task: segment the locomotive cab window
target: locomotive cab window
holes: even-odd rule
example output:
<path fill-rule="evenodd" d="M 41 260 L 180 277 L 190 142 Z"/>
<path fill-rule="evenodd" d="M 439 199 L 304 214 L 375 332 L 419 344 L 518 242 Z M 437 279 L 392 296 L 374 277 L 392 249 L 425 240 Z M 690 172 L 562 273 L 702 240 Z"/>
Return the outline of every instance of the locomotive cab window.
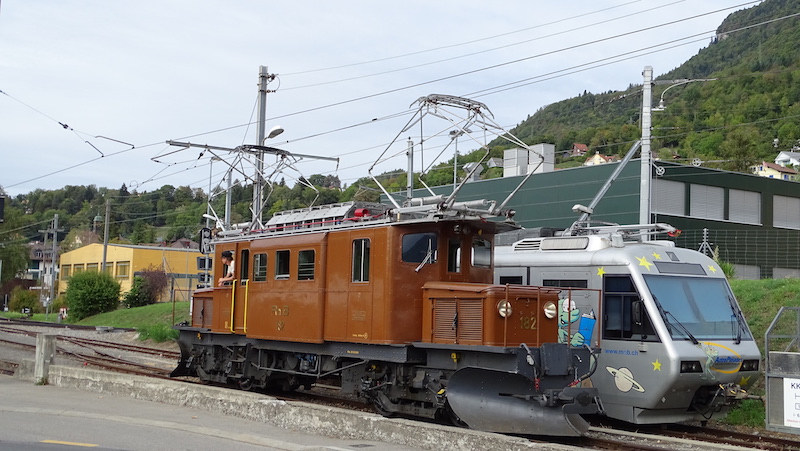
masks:
<path fill-rule="evenodd" d="M 603 279 L 603 339 L 619 339 L 635 341 L 659 341 L 646 310 L 630 276 L 610 276 L 606 275 Z"/>
<path fill-rule="evenodd" d="M 461 271 L 461 242 L 460 238 L 456 237 L 451 237 L 448 241 L 448 250 L 447 263 L 449 272 L 460 273 Z"/>
<path fill-rule="evenodd" d="M 255 282 L 262 282 L 267 280 L 267 254 L 264 253 L 254 254 L 253 261 L 253 268 L 254 266 L 253 278 Z"/>
<path fill-rule="evenodd" d="M 248 249 L 242 249 L 240 255 L 240 283 L 243 285 L 249 278 L 249 265 L 250 255 Z"/>
<path fill-rule="evenodd" d="M 301 250 L 298 254 L 298 280 L 313 280 L 315 275 L 315 250 Z"/>
<path fill-rule="evenodd" d="M 352 264 L 352 282 L 369 282 L 370 251 L 370 239 L 357 239 L 353 241 Z"/>
<path fill-rule="evenodd" d="M 290 250 L 280 250 L 276 251 L 275 260 L 275 279 L 282 280 L 289 279 L 290 275 Z"/>
<path fill-rule="evenodd" d="M 473 239 L 472 248 L 472 264 L 473 266 L 489 268 L 492 264 L 492 246 L 490 241 L 477 237 Z"/>
<path fill-rule="evenodd" d="M 417 233 L 404 235 L 402 239 L 402 261 L 412 263 L 435 263 L 437 260 L 437 252 L 438 246 L 437 235 L 434 233 Z"/>

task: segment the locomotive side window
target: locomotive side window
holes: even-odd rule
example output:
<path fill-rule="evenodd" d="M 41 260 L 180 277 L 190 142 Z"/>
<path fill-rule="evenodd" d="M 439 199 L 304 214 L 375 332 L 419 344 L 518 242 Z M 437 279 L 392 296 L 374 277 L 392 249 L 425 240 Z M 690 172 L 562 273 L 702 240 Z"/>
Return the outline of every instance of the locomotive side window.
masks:
<path fill-rule="evenodd" d="M 522 285 L 523 283 L 523 277 L 521 276 L 500 276 L 499 279 L 499 284 L 503 285 L 507 284 L 511 284 Z"/>
<path fill-rule="evenodd" d="M 369 282 L 370 251 L 370 239 L 357 239 L 353 241 L 352 264 L 352 282 Z"/>
<path fill-rule="evenodd" d="M 451 237 L 448 242 L 448 256 L 447 260 L 448 270 L 450 272 L 461 273 L 461 240 L 457 237 Z"/>
<path fill-rule="evenodd" d="M 404 235 L 402 239 L 402 261 L 412 263 L 435 263 L 437 260 L 437 251 L 438 247 L 437 240 L 437 235 L 434 233 L 417 233 Z"/>
<path fill-rule="evenodd" d="M 275 279 L 285 280 L 289 278 L 290 274 L 290 250 L 280 250 L 276 251 L 275 266 Z"/>
<path fill-rule="evenodd" d="M 242 249 L 240 257 L 240 280 L 243 282 L 249 279 L 249 249 Z"/>
<path fill-rule="evenodd" d="M 259 253 L 254 255 L 253 261 L 254 271 L 253 275 L 254 281 L 258 282 L 262 282 L 267 280 L 267 254 L 263 253 Z"/>
<path fill-rule="evenodd" d="M 472 247 L 472 266 L 491 268 L 492 260 L 492 247 L 490 241 L 475 237 L 473 240 Z"/>
<path fill-rule="evenodd" d="M 579 279 L 543 279 L 542 285 L 546 287 L 575 288 L 588 288 L 588 281 Z"/>
<path fill-rule="evenodd" d="M 298 254 L 298 280 L 313 280 L 315 273 L 315 250 L 301 250 Z"/>
<path fill-rule="evenodd" d="M 604 305 L 603 326 L 603 338 L 610 339 L 620 339 L 640 341 L 659 341 L 655 333 L 641 299 L 630 277 L 626 275 L 622 276 L 613 276 L 605 275 L 603 281 L 603 301 Z"/>

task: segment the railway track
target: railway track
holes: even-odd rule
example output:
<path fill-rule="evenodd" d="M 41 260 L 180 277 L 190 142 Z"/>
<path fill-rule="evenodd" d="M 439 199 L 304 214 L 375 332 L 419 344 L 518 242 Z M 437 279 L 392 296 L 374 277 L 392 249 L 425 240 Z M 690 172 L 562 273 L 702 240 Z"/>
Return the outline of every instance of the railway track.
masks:
<path fill-rule="evenodd" d="M 593 427 L 585 437 L 563 441 L 564 444 L 590 449 L 639 450 L 669 450 L 723 449 L 736 447 L 750 449 L 800 451 L 800 443 L 796 440 L 765 434 L 752 434 L 686 425 L 669 425 L 665 428 L 634 426 L 616 423 L 603 427 Z M 160 360 L 165 366 L 178 360 L 180 352 L 112 341 L 65 335 L 57 335 L 57 355 L 70 360 L 75 364 L 90 366 L 112 371 L 170 380 L 171 368 L 154 366 L 148 359 Z M 286 400 L 319 403 L 354 410 L 372 410 L 363 402 L 340 394 L 328 387 L 291 393 L 272 392 L 267 394 Z M 32 355 L 35 351 L 33 340 L 39 331 L 35 328 L 19 328 L 20 324 L 8 325 L 0 325 L 0 341 L 4 348 L 16 347 Z M 6 356 L 0 355 L 0 374 L 13 375 L 19 362 L 4 360 Z M 198 382 L 186 377 L 185 382 Z M 19 340 L 11 338 L 15 336 L 26 337 Z M 83 330 L 94 331 L 94 326 Z M 531 441 L 541 440 L 532 436 Z"/>
<path fill-rule="evenodd" d="M 171 371 L 170 365 L 177 361 L 179 357 L 179 352 L 96 339 L 64 335 L 55 335 L 57 340 L 56 347 L 56 354 L 82 365 L 95 367 L 112 371 L 158 378 L 170 379 L 169 375 Z M 25 350 L 33 354 L 36 347 L 34 343 L 6 338 L 0 338 L 0 342 Z M 35 338 L 37 331 L 27 330 L 12 327 L 0 326 L 0 332 L 22 337 Z"/>

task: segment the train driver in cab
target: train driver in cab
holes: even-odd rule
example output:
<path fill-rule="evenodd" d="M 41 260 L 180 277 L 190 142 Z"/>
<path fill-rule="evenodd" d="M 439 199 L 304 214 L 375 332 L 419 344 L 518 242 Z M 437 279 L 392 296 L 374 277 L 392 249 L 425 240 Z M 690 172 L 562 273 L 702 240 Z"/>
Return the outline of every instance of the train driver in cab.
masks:
<path fill-rule="evenodd" d="M 230 285 L 234 279 L 234 272 L 235 264 L 233 259 L 233 255 L 231 251 L 223 251 L 221 255 L 221 259 L 223 264 L 227 267 L 225 275 L 218 280 L 218 286 Z"/>

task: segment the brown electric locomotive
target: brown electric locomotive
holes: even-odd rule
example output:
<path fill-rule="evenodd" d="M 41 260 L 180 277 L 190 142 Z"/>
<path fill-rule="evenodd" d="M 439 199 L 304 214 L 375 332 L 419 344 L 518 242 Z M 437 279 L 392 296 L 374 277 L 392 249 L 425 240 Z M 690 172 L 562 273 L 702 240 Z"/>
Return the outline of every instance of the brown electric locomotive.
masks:
<path fill-rule="evenodd" d="M 494 235 L 518 228 L 511 220 L 513 212 L 503 210 L 513 193 L 499 206 L 488 200 L 455 201 L 460 188 L 474 174 L 475 168 L 451 194 L 418 198 L 409 195 L 402 206 L 375 178 L 391 205 L 351 202 L 276 213 L 265 225 L 257 216 L 248 226 L 217 231 L 203 246 L 214 253 L 212 282 L 234 273 L 229 285 L 208 287 L 194 292 L 190 324 L 177 326 L 182 357 L 173 374 L 197 376 L 204 382 L 238 385 L 241 389 L 280 388 L 287 390 L 323 383 L 371 402 L 381 414 L 447 419 L 478 430 L 526 434 L 581 435 L 589 426 L 579 415 L 600 412 L 596 391 L 584 381 L 594 372 L 596 349 L 558 339 L 570 323 L 558 324 L 569 294 L 562 289 L 492 284 Z M 450 137 L 449 142 L 475 131 L 508 139 L 515 138 L 491 122 L 487 108 L 479 102 L 454 96 L 433 95 L 419 99 L 420 110 L 401 135 L 427 117 L 442 118 L 450 108 L 459 110 L 442 130 L 419 139 L 430 144 L 435 137 Z M 221 264 L 223 252 L 232 254 L 233 269 Z M 289 153 L 276 149 L 250 146 L 287 158 Z M 515 146 L 528 147 L 515 139 Z"/>
<path fill-rule="evenodd" d="M 235 266 L 232 284 L 195 291 L 192 303 L 192 325 L 179 326 L 182 362 L 172 375 L 198 375 L 203 381 L 237 385 L 244 389 L 278 387 L 288 390 L 324 381 L 371 401 L 381 413 L 433 417 L 445 416 L 480 430 L 533 434 L 574 435 L 582 433 L 587 425 L 577 414 L 598 412 L 594 389 L 577 387 L 592 370 L 592 350 L 558 343 L 558 291 L 542 287 L 492 285 L 492 249 L 494 233 L 512 228 L 508 223 L 456 217 L 398 219 L 385 205 L 346 203 L 276 214 L 264 230 L 216 238 L 216 262 L 223 251 L 233 252 Z M 222 265 L 214 265 L 214 281 L 229 271 Z"/>

